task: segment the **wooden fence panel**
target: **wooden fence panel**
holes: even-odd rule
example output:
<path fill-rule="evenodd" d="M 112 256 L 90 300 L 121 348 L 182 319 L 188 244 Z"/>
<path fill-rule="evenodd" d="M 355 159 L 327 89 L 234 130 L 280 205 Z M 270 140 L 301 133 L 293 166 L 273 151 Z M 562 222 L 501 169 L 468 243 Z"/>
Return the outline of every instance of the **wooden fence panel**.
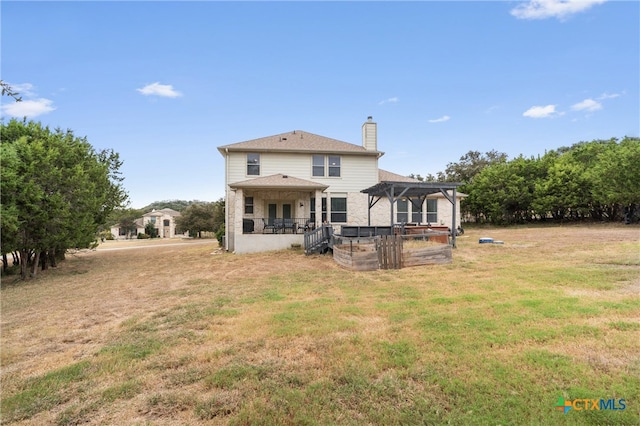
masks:
<path fill-rule="evenodd" d="M 382 235 L 377 242 L 378 261 L 381 269 L 402 269 L 402 236 L 398 235 Z"/>

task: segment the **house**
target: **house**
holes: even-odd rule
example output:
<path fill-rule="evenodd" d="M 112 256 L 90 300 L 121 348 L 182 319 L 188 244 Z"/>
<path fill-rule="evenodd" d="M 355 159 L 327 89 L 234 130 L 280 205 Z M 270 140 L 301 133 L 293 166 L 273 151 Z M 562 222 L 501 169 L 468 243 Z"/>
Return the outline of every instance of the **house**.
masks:
<path fill-rule="evenodd" d="M 111 228 L 112 235 L 117 239 L 124 239 L 137 238 L 137 234 L 144 234 L 148 223 L 153 223 L 158 237 L 163 238 L 185 237 L 189 235 L 176 231 L 176 218 L 180 216 L 180 213 L 170 208 L 165 208 L 160 210 L 153 210 L 145 214 L 140 218 L 134 220 L 135 228 L 128 229 L 120 226 L 120 224 L 113 225 Z"/>
<path fill-rule="evenodd" d="M 338 234 L 342 225 L 390 225 L 390 210 L 395 222 L 431 223 L 457 227 L 460 223 L 458 218 L 452 223 L 450 196 L 435 193 L 422 200 L 421 205 L 408 198 L 381 198 L 372 203 L 370 195 L 362 191 L 384 182 L 420 182 L 379 168 L 377 163 L 384 153 L 378 149 L 377 125 L 370 116 L 362 126 L 362 143 L 357 145 L 299 130 L 217 147 L 225 162 L 225 188 L 226 224 L 225 249 L 237 253 L 244 253 L 288 248 L 293 244 L 302 244 L 304 232 L 329 221 Z M 460 195 L 456 195 L 456 203 L 459 210 Z"/>

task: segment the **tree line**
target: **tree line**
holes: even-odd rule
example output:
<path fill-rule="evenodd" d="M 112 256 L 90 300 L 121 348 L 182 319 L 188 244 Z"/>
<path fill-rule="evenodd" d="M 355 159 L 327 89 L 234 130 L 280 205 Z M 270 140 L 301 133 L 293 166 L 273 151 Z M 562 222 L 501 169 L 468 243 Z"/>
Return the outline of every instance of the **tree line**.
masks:
<path fill-rule="evenodd" d="M 421 180 L 459 182 L 464 184 L 458 189 L 467 195 L 461 203 L 461 210 L 467 220 L 497 224 L 510 224 L 537 221 L 575 221 L 584 220 L 637 222 L 640 215 L 640 138 L 625 137 L 621 139 L 597 140 L 579 143 L 547 152 L 541 156 L 528 158 L 521 155 L 510 160 L 505 153 L 491 151 L 483 154 L 477 151 L 471 151 L 461 157 L 459 162 L 448 164 L 446 170 L 435 175 L 410 175 Z"/>
<path fill-rule="evenodd" d="M 71 130 L 51 129 L 35 122 L 13 120 L 0 124 L 0 153 L 2 172 L 0 184 L 1 248 L 4 272 L 9 266 L 8 256 L 12 256 L 13 264 L 19 266 L 21 277 L 35 276 L 39 269 L 46 269 L 61 260 L 68 248 L 87 248 L 95 244 L 98 227 L 104 223 L 114 208 L 123 204 L 128 197 L 123 188 L 119 169 L 122 163 L 114 150 L 95 150 L 84 137 L 77 137 Z"/>

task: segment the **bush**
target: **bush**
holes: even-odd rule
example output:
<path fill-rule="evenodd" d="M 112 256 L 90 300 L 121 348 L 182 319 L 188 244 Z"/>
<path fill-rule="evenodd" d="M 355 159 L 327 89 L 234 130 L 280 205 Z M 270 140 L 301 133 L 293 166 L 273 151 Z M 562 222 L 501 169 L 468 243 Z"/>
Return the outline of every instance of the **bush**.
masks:
<path fill-rule="evenodd" d="M 137 235 L 137 239 L 148 239 L 151 237 L 147 234 L 143 233 L 140 233 Z"/>
<path fill-rule="evenodd" d="M 219 228 L 217 232 L 215 234 L 216 238 L 218 241 L 220 246 L 222 246 L 223 242 L 223 238 L 225 234 L 225 226 L 223 223 Z"/>

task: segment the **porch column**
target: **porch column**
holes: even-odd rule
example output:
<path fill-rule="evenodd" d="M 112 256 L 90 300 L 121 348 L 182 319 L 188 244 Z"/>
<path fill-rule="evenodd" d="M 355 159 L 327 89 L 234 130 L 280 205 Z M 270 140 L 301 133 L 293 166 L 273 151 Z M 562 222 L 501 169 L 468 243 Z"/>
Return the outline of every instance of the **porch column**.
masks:
<path fill-rule="evenodd" d="M 235 195 L 234 216 L 233 220 L 234 226 L 234 251 L 237 246 L 235 241 L 236 235 L 242 234 L 243 230 L 243 226 L 244 202 L 244 194 L 242 189 L 237 189 Z"/>
<path fill-rule="evenodd" d="M 315 210 L 316 216 L 314 226 L 319 227 L 322 223 L 322 192 L 316 188 L 315 193 Z"/>

